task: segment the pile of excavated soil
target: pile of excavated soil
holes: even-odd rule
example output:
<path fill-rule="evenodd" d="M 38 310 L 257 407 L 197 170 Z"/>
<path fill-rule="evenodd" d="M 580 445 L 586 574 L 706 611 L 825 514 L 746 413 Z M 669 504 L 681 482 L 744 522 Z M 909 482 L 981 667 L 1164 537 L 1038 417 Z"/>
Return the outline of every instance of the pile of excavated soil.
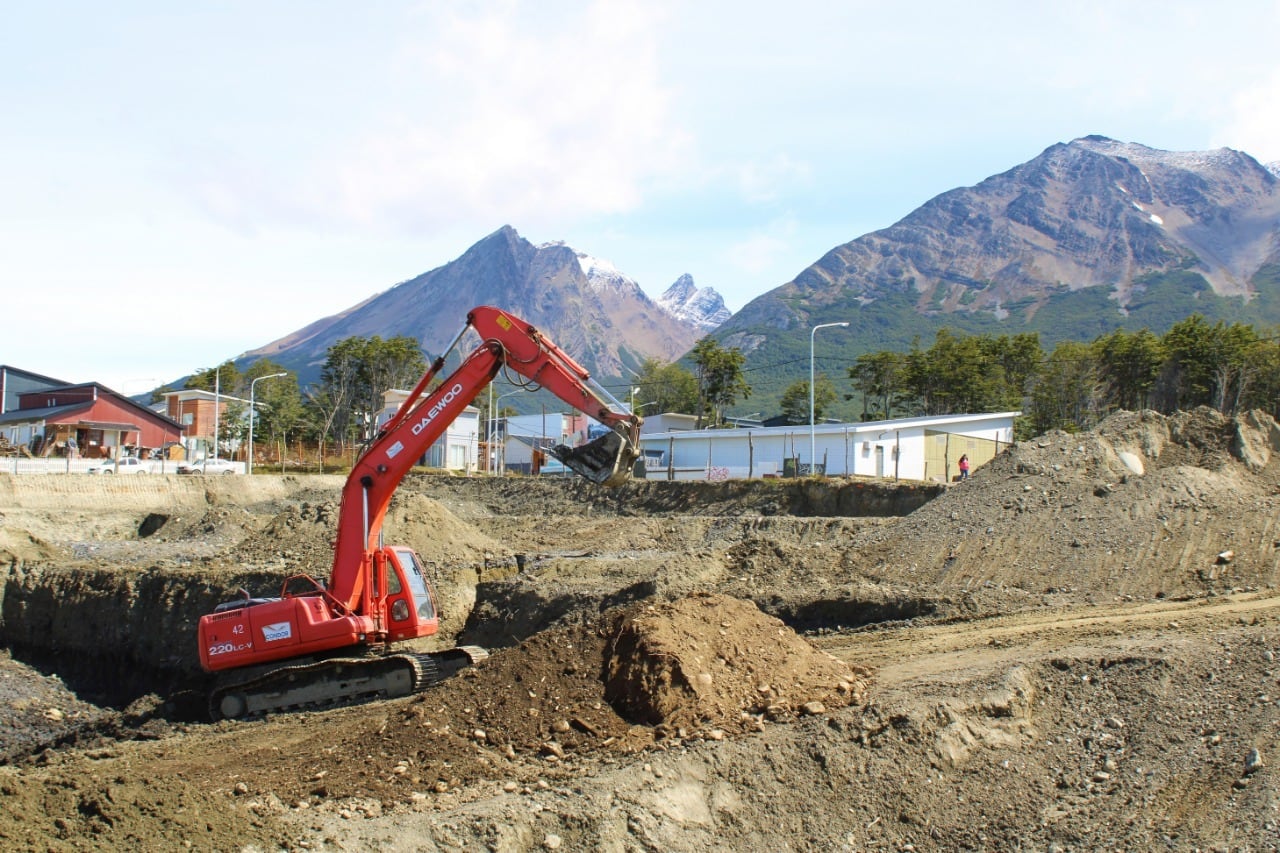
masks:
<path fill-rule="evenodd" d="M 65 738 L 107 716 L 107 712 L 80 698 L 57 677 L 46 677 L 22 663 L 15 661 L 6 653 L 0 653 L 0 764 L 56 745 Z"/>
<path fill-rule="evenodd" d="M 603 754 L 625 754 L 763 729 L 763 720 L 788 720 L 861 701 L 867 674 L 815 649 L 751 604 L 722 596 L 700 596 L 612 613 L 598 624 L 542 633 L 418 697 L 324 714 L 301 714 L 266 723 L 220 723 L 208 737 L 216 746 L 197 757 L 184 751 L 180 734 L 171 733 L 152 749 L 105 746 L 71 757 L 0 772 L 0 840 L 12 846 L 171 846 L 181 838 L 219 850 L 283 837 L 270 818 L 289 809 L 359 810 L 367 815 L 452 792 L 496 776 L 520 788 L 547 772 L 571 774 Z"/>
<path fill-rule="evenodd" d="M 718 595 L 691 596 L 667 605 L 648 605 L 624 617 L 612 633 L 605 654 L 605 687 L 610 703 L 629 718 L 682 732 L 757 730 L 761 717 L 790 717 L 800 711 L 820 714 L 829 705 L 839 707 L 860 699 L 865 685 L 849 665 L 818 653 L 779 620 L 762 614 L 754 605 Z"/>
<path fill-rule="evenodd" d="M 989 611 L 1051 603 L 1110 601 L 1116 598 L 1172 597 L 1261 588 L 1280 581 L 1280 427 L 1267 415 L 1255 413 L 1231 420 L 1208 408 L 1168 417 L 1153 413 L 1118 413 L 1087 434 L 1051 433 L 1018 445 L 909 517 L 909 523 L 869 531 L 849 544 L 846 557 L 857 576 L 874 581 L 905 581 L 949 595 L 967 595 Z"/>
<path fill-rule="evenodd" d="M 327 574 L 331 566 L 339 512 L 339 502 L 330 498 L 308 500 L 287 507 L 236 545 L 232 556 L 245 562 L 268 563 L 275 561 L 291 569 L 311 568 Z M 428 568 L 468 563 L 482 565 L 486 555 L 504 552 L 503 546 L 480 533 L 471 525 L 463 522 L 438 502 L 424 495 L 407 492 L 396 495 L 389 508 L 384 524 L 388 540 L 411 545 Z"/>
<path fill-rule="evenodd" d="M 414 790 L 446 790 L 489 776 L 497 769 L 517 761 L 568 765 L 599 752 L 632 752 L 660 741 L 712 738 L 759 729 L 761 718 L 786 719 L 860 701 L 866 686 L 865 673 L 816 649 L 748 602 L 720 596 L 704 596 L 634 607 L 605 617 L 596 624 L 544 632 L 514 648 L 502 650 L 462 676 L 405 703 L 398 703 L 388 722 L 357 717 L 330 736 L 314 759 L 324 765 L 325 796 L 374 796 L 389 802 L 409 797 Z M 286 800 L 314 792 L 315 786 L 281 789 L 270 771 L 260 780 Z M 371 754 L 386 756 L 373 774 L 364 757 Z"/>

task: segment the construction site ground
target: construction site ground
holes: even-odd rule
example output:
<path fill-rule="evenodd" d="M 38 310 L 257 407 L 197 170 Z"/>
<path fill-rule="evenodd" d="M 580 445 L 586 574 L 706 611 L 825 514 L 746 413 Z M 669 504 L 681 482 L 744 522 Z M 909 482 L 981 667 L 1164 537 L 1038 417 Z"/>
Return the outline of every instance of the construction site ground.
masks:
<path fill-rule="evenodd" d="M 268 596 L 293 572 L 327 575 L 343 479 L 339 477 L 0 477 L 0 849 L 53 851 L 97 849 L 292 850 L 1280 850 L 1280 427 L 1264 414 L 1227 418 L 1206 410 L 1174 416 L 1118 413 L 1088 435 L 1051 434 L 1017 444 L 964 482 L 947 486 L 816 479 L 698 483 L 640 482 L 610 492 L 578 481 L 416 475 L 406 480 L 387 515 L 387 538 L 417 549 L 440 593 L 445 628 L 422 649 L 468 643 L 491 649 L 491 658 L 418 696 L 242 721 L 207 721 L 194 622 L 241 589 Z"/>

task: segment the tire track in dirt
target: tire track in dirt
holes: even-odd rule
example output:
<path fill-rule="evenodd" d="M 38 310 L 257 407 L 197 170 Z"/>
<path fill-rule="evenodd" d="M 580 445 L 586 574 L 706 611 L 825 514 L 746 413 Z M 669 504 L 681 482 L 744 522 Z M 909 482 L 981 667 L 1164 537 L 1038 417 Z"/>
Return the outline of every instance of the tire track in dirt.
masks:
<path fill-rule="evenodd" d="M 1201 635 L 1206 626 L 1280 614 L 1280 593 L 1270 591 L 1204 599 L 1148 602 L 1073 608 L 1046 613 L 1021 613 L 942 625 L 904 626 L 861 634 L 818 639 L 814 644 L 841 660 L 873 669 L 879 689 L 897 688 L 915 679 L 966 671 L 965 678 L 971 677 L 973 668 L 991 668 L 1050 655 L 1060 656 L 1079 646 L 1104 647 L 1113 651 L 1155 643 L 1168 643 L 1171 637 Z"/>

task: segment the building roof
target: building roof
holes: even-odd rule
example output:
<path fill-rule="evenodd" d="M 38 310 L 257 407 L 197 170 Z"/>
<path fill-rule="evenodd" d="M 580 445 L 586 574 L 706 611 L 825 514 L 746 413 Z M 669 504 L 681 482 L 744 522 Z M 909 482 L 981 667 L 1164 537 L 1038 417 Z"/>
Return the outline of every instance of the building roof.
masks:
<path fill-rule="evenodd" d="M 91 408 L 94 401 L 86 400 L 75 403 L 55 406 L 13 410 L 0 416 L 0 424 L 19 423 L 57 419 L 64 415 Z"/>
<path fill-rule="evenodd" d="M 870 432 L 881 433 L 917 428 L 930 429 L 939 429 L 959 424 L 1004 419 L 1011 420 L 1022 413 L 1017 411 L 1007 412 L 940 415 L 887 420 L 834 423 L 816 423 L 811 427 L 816 434 L 840 433 L 846 431 L 860 433 Z M 811 428 L 807 422 L 803 424 L 754 428 L 683 430 L 660 433 L 642 433 L 641 440 L 649 440 L 660 436 L 681 439 L 690 439 L 722 436 L 728 438 L 750 434 L 771 435 L 809 432 Z"/>
<path fill-rule="evenodd" d="M 178 389 L 180 390 L 163 392 L 162 397 L 178 397 L 183 400 L 192 399 L 207 399 L 211 401 L 216 398 L 218 402 L 238 402 L 248 404 L 249 400 L 237 397 L 224 392 L 217 393 L 203 389 Z"/>
<path fill-rule="evenodd" d="M 73 385 L 65 385 L 34 391 L 23 392 L 21 396 L 33 393 L 56 394 L 60 392 L 82 389 L 94 389 L 96 398 L 100 398 L 108 395 L 121 405 L 145 415 L 153 421 L 160 421 L 175 428 L 180 434 L 183 429 L 182 424 L 99 383 L 92 382 Z M 0 423 L 24 423 L 40 420 L 60 420 L 64 415 L 92 407 L 98 399 L 86 399 L 61 405 L 13 410 L 0 415 Z M 136 426 L 129 427 L 113 425 L 104 428 L 121 428 L 140 429 Z"/>
<path fill-rule="evenodd" d="M 27 370 L 10 365 L 0 364 L 0 373 L 20 374 L 22 376 L 42 382 L 48 383 L 53 386 L 65 386 L 70 384 L 63 380 L 49 377 Z"/>

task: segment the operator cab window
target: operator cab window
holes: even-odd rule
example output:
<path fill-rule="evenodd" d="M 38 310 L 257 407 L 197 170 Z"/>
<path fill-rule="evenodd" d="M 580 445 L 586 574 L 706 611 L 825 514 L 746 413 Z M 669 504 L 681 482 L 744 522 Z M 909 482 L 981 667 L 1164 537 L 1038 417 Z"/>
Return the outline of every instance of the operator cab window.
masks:
<path fill-rule="evenodd" d="M 433 602 L 425 578 L 422 567 L 415 553 L 407 548 L 397 548 L 396 553 L 404 572 L 408 586 L 417 606 L 418 619 L 423 620 L 430 620 L 436 616 Z"/>

